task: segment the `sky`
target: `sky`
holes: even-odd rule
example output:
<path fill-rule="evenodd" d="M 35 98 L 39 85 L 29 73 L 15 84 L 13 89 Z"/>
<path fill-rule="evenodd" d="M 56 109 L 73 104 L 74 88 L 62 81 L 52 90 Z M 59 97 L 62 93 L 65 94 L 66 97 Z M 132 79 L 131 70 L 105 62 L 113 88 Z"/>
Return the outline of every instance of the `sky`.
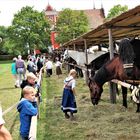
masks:
<path fill-rule="evenodd" d="M 58 11 L 60 11 L 65 8 L 69 8 L 75 10 L 93 9 L 94 5 L 96 9 L 97 9 L 101 8 L 101 4 L 102 4 L 105 11 L 105 15 L 107 15 L 109 10 L 115 5 L 119 4 L 123 5 L 121 6 L 127 5 L 129 9 L 131 9 L 139 5 L 140 5 L 140 0 L 0 0 L 0 26 L 2 25 L 6 26 L 10 26 L 13 19 L 14 14 L 18 12 L 22 7 L 29 6 L 33 6 L 34 8 L 34 10 L 43 11 L 48 4 L 49 3 L 52 7 Z"/>

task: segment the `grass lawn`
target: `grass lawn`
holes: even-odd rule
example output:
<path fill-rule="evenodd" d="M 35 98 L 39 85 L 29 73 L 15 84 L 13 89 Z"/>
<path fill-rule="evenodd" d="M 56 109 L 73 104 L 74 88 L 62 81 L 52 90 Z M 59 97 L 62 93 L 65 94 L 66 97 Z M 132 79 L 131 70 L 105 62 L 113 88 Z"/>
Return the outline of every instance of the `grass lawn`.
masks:
<path fill-rule="evenodd" d="M 104 89 L 104 93 L 102 94 L 102 98 L 98 106 L 93 106 L 90 100 L 88 87 L 85 84 L 82 78 L 76 79 L 77 83 L 76 89 L 77 93 L 76 99 L 78 108 L 78 113 L 74 115 L 76 116 L 76 121 L 65 120 L 63 112 L 60 110 L 63 81 L 67 74 L 65 70 L 63 70 L 63 75 L 59 78 L 54 74 L 51 78 L 46 78 L 44 74 L 42 89 L 42 96 L 43 100 L 40 105 L 40 118 L 38 121 L 37 136 L 37 140 L 136 140 L 140 139 L 140 113 L 135 113 L 136 109 L 136 105 L 128 98 L 128 109 L 122 108 L 122 99 L 121 95 L 117 97 L 117 104 L 111 104 L 110 102 L 108 90 L 108 84 L 105 84 Z M 10 72 L 10 68 L 11 64 L 10 62 L 0 62 L 0 100 L 4 111 L 9 107 L 14 104 L 19 100 L 20 94 L 20 89 L 14 89 L 13 78 Z M 6 126 L 12 134 L 14 140 L 18 140 L 19 132 L 19 116 L 15 109 L 11 112 L 5 115 L 4 117 L 6 121 Z"/>
<path fill-rule="evenodd" d="M 19 88 L 15 88 L 14 85 L 14 80 L 11 73 L 11 63 L 13 62 L 9 61 L 0 61 L 0 99 L 1 105 L 3 109 L 3 111 L 4 111 L 14 104 L 19 101 L 20 95 L 20 90 Z M 6 122 L 6 126 L 10 131 L 12 135 L 14 140 L 18 140 L 17 139 L 19 132 L 19 121 L 18 114 L 16 110 L 16 108 L 14 109 L 5 115 L 4 114 L 4 118 Z"/>

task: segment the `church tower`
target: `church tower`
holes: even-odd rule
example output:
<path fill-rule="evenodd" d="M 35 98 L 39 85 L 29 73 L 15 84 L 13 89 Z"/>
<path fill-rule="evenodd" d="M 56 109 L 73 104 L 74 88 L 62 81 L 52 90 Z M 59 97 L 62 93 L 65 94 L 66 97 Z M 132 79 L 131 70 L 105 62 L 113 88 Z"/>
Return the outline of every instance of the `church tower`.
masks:
<path fill-rule="evenodd" d="M 44 11 L 45 13 L 46 18 L 50 21 L 51 25 L 52 25 L 51 30 L 54 30 L 56 23 L 58 15 L 58 12 L 54 9 L 52 7 L 49 3 L 48 4 L 45 9 Z"/>

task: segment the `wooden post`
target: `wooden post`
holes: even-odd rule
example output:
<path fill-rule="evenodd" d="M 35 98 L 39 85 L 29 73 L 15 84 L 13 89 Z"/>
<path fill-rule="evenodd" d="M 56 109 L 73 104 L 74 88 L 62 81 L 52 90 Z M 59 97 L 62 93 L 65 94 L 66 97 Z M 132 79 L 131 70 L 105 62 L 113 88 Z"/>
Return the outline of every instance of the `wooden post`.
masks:
<path fill-rule="evenodd" d="M 85 38 L 84 40 L 85 52 L 86 64 L 88 64 L 88 59 L 87 48 L 87 44 Z M 85 73 L 86 85 L 88 82 L 88 70 L 86 69 Z"/>
<path fill-rule="evenodd" d="M 74 43 L 74 52 L 76 49 L 76 47 Z"/>
<path fill-rule="evenodd" d="M 86 60 L 86 64 L 88 64 L 88 59 L 87 48 L 87 44 L 85 39 L 84 39 L 85 51 Z"/>
<path fill-rule="evenodd" d="M 115 91 L 116 87 L 116 84 L 115 84 L 111 82 L 109 82 L 110 90 L 109 89 L 110 95 L 111 104 L 112 102 L 113 104 L 116 103 L 116 89 Z M 110 54 L 110 58 L 111 60 L 114 56 L 113 45 L 112 33 L 112 30 L 110 29 L 108 29 L 109 39 L 109 46 Z"/>

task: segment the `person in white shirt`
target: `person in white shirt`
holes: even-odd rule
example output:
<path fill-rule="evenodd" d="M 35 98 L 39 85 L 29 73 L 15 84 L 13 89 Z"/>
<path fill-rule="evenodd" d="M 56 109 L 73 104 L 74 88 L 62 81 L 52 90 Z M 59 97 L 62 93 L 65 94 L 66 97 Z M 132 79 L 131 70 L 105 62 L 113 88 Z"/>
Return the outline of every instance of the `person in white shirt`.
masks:
<path fill-rule="evenodd" d="M 56 64 L 55 62 L 56 70 L 56 76 L 57 74 L 59 79 L 59 75 L 63 74 L 62 73 L 61 66 L 62 64 L 59 60 L 59 58 L 56 58 Z"/>
<path fill-rule="evenodd" d="M 51 62 L 49 58 L 46 60 L 45 69 L 46 67 L 46 73 L 49 78 L 52 74 L 53 63 Z"/>
<path fill-rule="evenodd" d="M 2 109 L 0 105 L 0 140 L 12 140 L 11 134 L 10 133 L 6 128 L 4 125 L 5 122 L 2 116 Z"/>

